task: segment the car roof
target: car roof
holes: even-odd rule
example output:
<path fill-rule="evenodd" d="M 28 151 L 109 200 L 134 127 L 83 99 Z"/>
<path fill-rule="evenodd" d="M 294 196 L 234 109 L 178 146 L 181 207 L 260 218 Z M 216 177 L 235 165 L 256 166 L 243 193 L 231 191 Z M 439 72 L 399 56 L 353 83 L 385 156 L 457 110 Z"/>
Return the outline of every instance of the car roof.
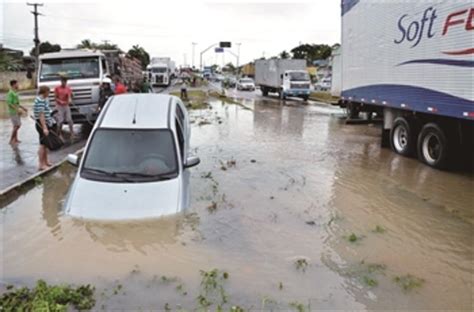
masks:
<path fill-rule="evenodd" d="M 42 60 L 49 59 L 55 59 L 69 57 L 67 58 L 88 57 L 103 56 L 103 53 L 99 52 L 100 51 L 79 50 L 66 50 L 64 51 L 47 53 L 40 56 L 41 61 Z"/>
<path fill-rule="evenodd" d="M 173 103 L 174 96 L 162 94 L 131 94 L 124 94 L 113 97 L 104 109 L 105 110 L 100 118 L 98 128 L 137 129 L 166 129 L 171 127 L 169 121 L 171 108 Z"/>

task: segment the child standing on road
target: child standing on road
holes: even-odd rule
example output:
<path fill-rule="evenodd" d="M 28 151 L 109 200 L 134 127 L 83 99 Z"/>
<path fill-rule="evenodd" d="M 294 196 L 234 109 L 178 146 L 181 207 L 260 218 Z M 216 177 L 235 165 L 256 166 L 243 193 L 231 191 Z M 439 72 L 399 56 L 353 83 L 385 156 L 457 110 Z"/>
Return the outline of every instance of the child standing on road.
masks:
<path fill-rule="evenodd" d="M 13 145 L 17 144 L 21 142 L 18 138 L 18 132 L 21 126 L 21 110 L 27 113 L 27 109 L 20 105 L 18 93 L 17 94 L 18 88 L 18 82 L 15 80 L 10 80 L 10 89 L 6 97 L 6 101 L 8 108 L 8 113 L 12 123 L 13 128 L 9 143 Z"/>

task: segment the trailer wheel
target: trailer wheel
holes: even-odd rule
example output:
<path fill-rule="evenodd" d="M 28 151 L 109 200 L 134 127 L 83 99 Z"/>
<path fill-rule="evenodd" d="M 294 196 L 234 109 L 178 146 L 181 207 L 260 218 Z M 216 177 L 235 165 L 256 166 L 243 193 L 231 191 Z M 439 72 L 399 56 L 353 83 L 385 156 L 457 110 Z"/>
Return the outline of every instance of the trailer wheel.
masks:
<path fill-rule="evenodd" d="M 419 135 L 418 140 L 418 156 L 421 161 L 430 166 L 436 168 L 441 169 L 446 167 L 448 159 L 448 147 L 447 142 L 446 135 L 442 129 L 438 125 L 434 123 L 427 123 L 422 129 Z"/>
<path fill-rule="evenodd" d="M 268 89 L 265 87 L 261 87 L 262 95 L 264 96 L 268 96 Z"/>
<path fill-rule="evenodd" d="M 401 155 L 405 156 L 409 156 L 413 155 L 415 144 L 415 137 L 413 133 L 409 123 L 404 117 L 399 117 L 395 119 L 395 120 L 390 132 L 390 143 L 392 150 Z"/>

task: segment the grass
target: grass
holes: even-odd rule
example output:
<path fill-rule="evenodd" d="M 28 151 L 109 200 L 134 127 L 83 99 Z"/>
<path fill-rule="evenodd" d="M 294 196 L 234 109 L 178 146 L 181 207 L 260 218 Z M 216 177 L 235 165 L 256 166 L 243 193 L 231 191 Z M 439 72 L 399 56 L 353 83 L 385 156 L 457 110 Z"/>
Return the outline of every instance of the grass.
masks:
<path fill-rule="evenodd" d="M 312 92 L 310 95 L 310 99 L 326 103 L 330 104 L 335 103 L 336 103 L 339 101 L 339 97 L 336 97 L 332 96 L 330 92 L 323 92 L 320 91 L 316 92 Z"/>
<path fill-rule="evenodd" d="M 78 287 L 74 287 L 67 285 L 48 285 L 44 280 L 39 280 L 34 288 L 29 288 L 25 287 L 16 289 L 11 286 L 7 287 L 8 291 L 2 294 L 0 298 L 1 311 L 44 311 L 59 312 L 71 310 L 71 307 L 77 310 L 91 310 L 95 305 L 96 301 L 94 297 L 95 288 L 90 285 L 83 285 Z"/>
<path fill-rule="evenodd" d="M 393 279 L 395 283 L 399 285 L 402 289 L 403 291 L 408 292 L 409 292 L 415 289 L 422 287 L 425 282 L 425 280 L 417 277 L 410 274 L 407 274 L 403 276 L 397 276 Z"/>
<path fill-rule="evenodd" d="M 188 100 L 183 100 L 183 101 L 188 108 L 193 110 L 196 109 L 196 110 L 201 109 L 205 109 L 209 108 L 209 105 L 207 101 L 208 99 L 207 93 L 202 90 L 192 90 L 187 92 L 188 94 Z M 180 92 L 171 92 L 170 95 L 174 95 L 175 96 L 180 97 Z"/>

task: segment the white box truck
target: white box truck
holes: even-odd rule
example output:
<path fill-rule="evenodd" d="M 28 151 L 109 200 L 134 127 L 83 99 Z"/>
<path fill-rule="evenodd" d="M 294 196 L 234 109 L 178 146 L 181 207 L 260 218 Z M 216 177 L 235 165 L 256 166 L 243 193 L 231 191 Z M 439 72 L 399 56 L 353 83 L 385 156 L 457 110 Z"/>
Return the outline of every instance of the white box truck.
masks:
<path fill-rule="evenodd" d="M 306 60 L 294 59 L 270 59 L 266 60 L 259 60 L 255 61 L 255 84 L 260 87 L 263 95 L 267 96 L 269 92 L 279 93 L 280 98 L 284 99 L 288 96 L 300 97 L 306 100 L 309 98 L 310 92 L 310 78 L 306 68 Z"/>
<path fill-rule="evenodd" d="M 383 115 L 382 145 L 389 145 L 396 153 L 407 156 L 415 155 L 423 162 L 433 167 L 444 168 L 453 159 L 465 156 L 472 166 L 474 145 L 474 50 L 473 46 L 474 24 L 474 8 L 471 0 L 436 0 L 414 1 L 360 0 L 342 0 L 342 88 L 340 105 L 348 109 L 352 117 L 357 117 L 361 111 Z"/>

